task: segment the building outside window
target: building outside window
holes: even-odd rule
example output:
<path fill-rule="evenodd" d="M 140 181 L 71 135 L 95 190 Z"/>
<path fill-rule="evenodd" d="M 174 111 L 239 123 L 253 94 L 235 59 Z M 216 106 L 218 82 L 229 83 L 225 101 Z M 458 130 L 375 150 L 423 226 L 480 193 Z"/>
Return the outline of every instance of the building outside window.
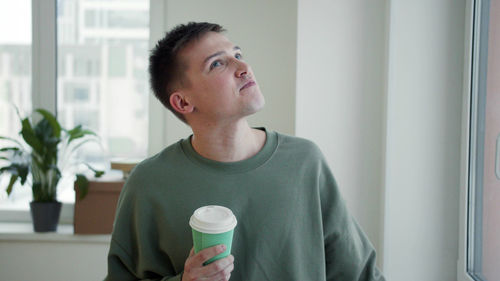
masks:
<path fill-rule="evenodd" d="M 0 135 L 19 139 L 20 123 L 19 118 L 16 112 L 16 107 L 23 116 L 32 110 L 31 95 L 31 61 L 32 51 L 31 0 L 21 0 L 19 1 L 4 1 L 0 2 Z M 19 202 L 28 202 L 31 198 L 31 189 L 27 187 L 16 187 L 8 199 L 5 190 L 10 176 L 0 176 L 0 208 L 18 209 L 27 208 L 16 203 Z M 0 139 L 0 145 L 3 147 L 9 143 Z M 4 166 L 5 162 L 0 159 L 0 166 Z"/>
<path fill-rule="evenodd" d="M 99 136 L 101 145 L 91 143 L 77 156 L 100 168 L 109 169 L 109 160 L 115 158 L 127 158 L 140 159 L 146 157 L 148 144 L 148 105 L 149 85 L 147 78 L 149 31 L 149 0 L 127 0 L 123 1 L 105 0 L 100 1 L 86 0 L 57 0 L 56 20 L 57 24 L 57 93 L 36 92 L 44 98 L 56 100 L 56 108 L 49 108 L 50 111 L 55 112 L 63 127 L 68 128 L 81 124 L 96 132 Z M 22 116 L 28 115 L 33 109 L 31 88 L 32 24 L 31 0 L 0 2 L 0 135 L 18 137 L 20 126 L 13 104 L 19 108 Z M 5 209 L 9 206 L 13 208 L 27 209 L 31 194 L 31 188 L 15 186 L 13 196 L 7 198 L 5 190 L 9 176 L 0 176 L 0 210 Z M 74 193 L 70 178 L 64 178 L 59 185 L 71 188 L 61 188 L 59 200 L 68 203 L 74 202 Z"/>

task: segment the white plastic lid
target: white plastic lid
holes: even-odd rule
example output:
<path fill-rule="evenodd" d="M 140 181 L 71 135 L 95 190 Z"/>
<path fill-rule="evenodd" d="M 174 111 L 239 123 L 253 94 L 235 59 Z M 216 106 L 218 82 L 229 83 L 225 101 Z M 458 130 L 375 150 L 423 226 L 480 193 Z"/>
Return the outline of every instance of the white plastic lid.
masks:
<path fill-rule="evenodd" d="M 207 206 L 201 207 L 194 212 L 190 219 L 189 224 L 192 228 L 202 233 L 215 234 L 223 233 L 231 230 L 237 225 L 237 220 L 231 210 L 222 206 L 211 205 Z"/>

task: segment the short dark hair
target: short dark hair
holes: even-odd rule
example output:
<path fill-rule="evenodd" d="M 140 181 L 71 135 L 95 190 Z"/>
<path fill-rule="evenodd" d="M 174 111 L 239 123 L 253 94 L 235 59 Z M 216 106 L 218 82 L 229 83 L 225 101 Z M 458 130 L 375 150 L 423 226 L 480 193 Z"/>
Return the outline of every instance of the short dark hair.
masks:
<path fill-rule="evenodd" d="M 180 83 L 189 83 L 184 76 L 186 68 L 178 58 L 178 54 L 187 44 L 209 32 L 215 32 L 220 33 L 225 31 L 222 26 L 213 23 L 201 22 L 188 22 L 190 23 L 177 25 L 162 38 L 151 51 L 149 59 L 149 71 L 151 88 L 158 99 L 162 104 L 176 115 L 180 119 L 186 123 L 185 117 L 173 109 L 169 101 L 171 95 L 176 89 Z"/>

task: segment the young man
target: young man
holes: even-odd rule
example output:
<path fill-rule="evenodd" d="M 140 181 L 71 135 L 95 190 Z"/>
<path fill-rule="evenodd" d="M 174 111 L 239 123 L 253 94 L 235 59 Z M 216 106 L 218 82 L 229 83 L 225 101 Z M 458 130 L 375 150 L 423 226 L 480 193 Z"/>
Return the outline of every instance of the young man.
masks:
<path fill-rule="evenodd" d="M 243 59 L 241 50 L 222 35 L 223 29 L 218 24 L 202 23 L 190 23 L 177 26 L 162 39 L 153 50 L 150 59 L 151 84 L 156 97 L 169 109 L 192 128 L 193 134 L 139 164 L 129 177 L 119 200 L 108 260 L 108 280 L 230 280 L 252 281 L 257 280 L 296 280 L 323 281 L 384 280 L 375 263 L 375 251 L 358 225 L 348 213 L 335 181 L 320 150 L 310 141 L 285 135 L 262 128 L 250 128 L 245 117 L 260 111 L 264 105 L 264 99 L 251 68 Z M 205 266 L 204 262 L 225 250 L 223 246 L 215 246 L 194 254 L 189 219 L 195 209 L 207 205 L 220 205 L 230 208 L 239 221 L 234 233 L 231 255 Z"/>

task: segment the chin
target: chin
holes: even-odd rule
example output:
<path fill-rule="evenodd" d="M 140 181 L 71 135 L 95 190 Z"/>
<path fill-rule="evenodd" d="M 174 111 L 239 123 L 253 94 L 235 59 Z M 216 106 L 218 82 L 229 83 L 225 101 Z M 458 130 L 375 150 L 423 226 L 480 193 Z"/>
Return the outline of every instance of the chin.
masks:
<path fill-rule="evenodd" d="M 261 102 L 258 107 L 257 112 L 263 109 L 265 105 L 265 99 L 263 98 L 262 97 Z"/>
<path fill-rule="evenodd" d="M 260 111 L 264 108 L 265 104 L 265 100 L 262 98 L 261 100 L 257 101 L 249 106 L 246 111 L 247 111 L 247 114 L 245 115 L 251 115 L 256 113 Z"/>
<path fill-rule="evenodd" d="M 265 99 L 263 95 L 260 91 L 260 88 L 259 90 L 253 101 L 255 107 L 259 109 L 257 110 L 261 110 L 264 107 L 265 103 Z"/>

